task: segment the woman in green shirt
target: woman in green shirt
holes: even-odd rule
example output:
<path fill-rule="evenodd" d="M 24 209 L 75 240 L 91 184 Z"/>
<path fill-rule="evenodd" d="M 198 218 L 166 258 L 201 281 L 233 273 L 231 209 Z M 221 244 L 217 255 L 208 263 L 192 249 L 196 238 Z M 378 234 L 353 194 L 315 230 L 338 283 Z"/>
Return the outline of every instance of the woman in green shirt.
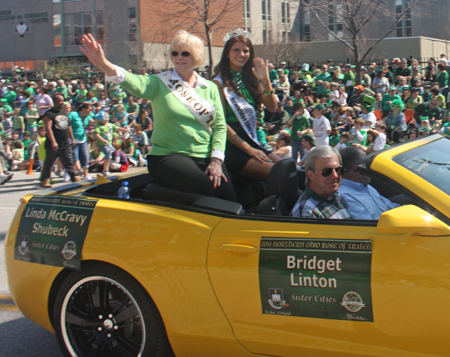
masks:
<path fill-rule="evenodd" d="M 218 89 L 213 83 L 202 78 L 193 69 L 203 64 L 205 53 L 203 41 L 199 38 L 184 31 L 178 31 L 169 49 L 175 70 L 156 75 L 145 76 L 132 74 L 106 60 L 101 46 L 91 34 L 83 35 L 81 49 L 92 63 L 106 74 L 106 80 L 120 85 L 134 96 L 151 99 L 154 118 L 153 145 L 147 158 L 149 171 L 154 179 L 166 187 L 236 201 L 237 199 L 233 188 L 227 177 L 227 171 L 223 163 L 225 147 L 226 125 Z"/>

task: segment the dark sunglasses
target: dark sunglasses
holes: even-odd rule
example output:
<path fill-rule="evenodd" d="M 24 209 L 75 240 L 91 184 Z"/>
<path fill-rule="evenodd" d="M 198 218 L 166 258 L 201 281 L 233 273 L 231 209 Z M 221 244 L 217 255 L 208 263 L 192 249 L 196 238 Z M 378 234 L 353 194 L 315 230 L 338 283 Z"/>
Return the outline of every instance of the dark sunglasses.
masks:
<path fill-rule="evenodd" d="M 182 51 L 180 54 L 178 51 L 172 51 L 171 54 L 173 57 L 177 57 L 179 54 L 183 57 L 189 57 L 191 55 L 190 52 L 186 51 Z"/>
<path fill-rule="evenodd" d="M 341 176 L 344 172 L 345 171 L 344 167 L 340 166 L 341 167 L 333 168 L 325 168 L 321 170 L 321 175 L 326 178 L 332 174 L 333 170 L 335 171 L 337 175 Z"/>

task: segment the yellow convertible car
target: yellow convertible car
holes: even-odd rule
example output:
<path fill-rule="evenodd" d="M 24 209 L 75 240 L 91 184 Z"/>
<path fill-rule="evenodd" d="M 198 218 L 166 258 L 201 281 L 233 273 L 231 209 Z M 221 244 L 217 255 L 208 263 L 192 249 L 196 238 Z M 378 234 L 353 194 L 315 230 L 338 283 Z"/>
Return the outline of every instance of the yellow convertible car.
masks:
<path fill-rule="evenodd" d="M 6 239 L 5 252 L 10 289 L 16 303 L 25 316 L 55 334 L 62 351 L 68 356 L 265 356 L 448 356 L 450 352 L 450 139 L 437 134 L 399 145 L 368 157 L 358 170 L 372 177 L 373 186 L 386 198 L 403 193 L 410 203 L 383 213 L 378 221 L 301 219 L 289 217 L 288 212 L 300 194 L 296 168 L 293 160 L 283 160 L 272 169 L 267 188 L 268 196 L 254 209 L 244 211 L 239 204 L 208 197 L 171 190 L 152 182 L 147 173 L 128 177 L 131 198 L 127 200 L 116 197 L 123 180 L 70 185 L 23 197 Z"/>

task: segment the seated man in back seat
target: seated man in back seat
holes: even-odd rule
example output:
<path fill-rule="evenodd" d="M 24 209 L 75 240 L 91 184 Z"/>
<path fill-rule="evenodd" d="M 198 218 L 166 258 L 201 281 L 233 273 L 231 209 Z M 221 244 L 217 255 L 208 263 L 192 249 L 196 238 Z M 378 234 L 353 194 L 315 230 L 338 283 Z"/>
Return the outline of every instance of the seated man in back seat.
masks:
<path fill-rule="evenodd" d="M 306 175 L 306 188 L 304 193 L 294 206 L 291 212 L 291 216 L 297 217 L 330 219 L 352 219 L 347 202 L 337 192 L 341 182 L 341 176 L 343 172 L 343 168 L 341 162 L 341 156 L 337 150 L 329 146 L 324 146 L 318 147 L 309 153 L 306 159 L 305 165 Z"/>
<path fill-rule="evenodd" d="M 392 202 L 388 199 L 380 195 L 378 191 L 370 185 L 371 179 L 369 176 L 363 175 L 355 171 L 358 164 L 362 162 L 367 157 L 362 149 L 358 147 L 347 147 L 341 150 L 342 164 L 345 170 L 342 177 L 342 182 L 338 192 L 345 198 L 349 205 L 350 211 L 354 219 L 378 220 L 381 214 L 386 211 L 400 206 L 400 204 Z"/>

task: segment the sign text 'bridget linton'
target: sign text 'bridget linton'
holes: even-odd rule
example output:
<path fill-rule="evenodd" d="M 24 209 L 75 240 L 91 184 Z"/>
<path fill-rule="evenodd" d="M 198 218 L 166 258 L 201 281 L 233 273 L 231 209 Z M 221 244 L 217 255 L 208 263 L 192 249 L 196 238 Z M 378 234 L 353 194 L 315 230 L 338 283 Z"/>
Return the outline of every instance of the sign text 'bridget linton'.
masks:
<path fill-rule="evenodd" d="M 366 240 L 313 239 L 286 238 L 262 238 L 261 243 L 259 267 L 260 290 L 263 314 L 294 316 L 365 321 L 373 321 L 371 286 L 371 242 Z"/>

